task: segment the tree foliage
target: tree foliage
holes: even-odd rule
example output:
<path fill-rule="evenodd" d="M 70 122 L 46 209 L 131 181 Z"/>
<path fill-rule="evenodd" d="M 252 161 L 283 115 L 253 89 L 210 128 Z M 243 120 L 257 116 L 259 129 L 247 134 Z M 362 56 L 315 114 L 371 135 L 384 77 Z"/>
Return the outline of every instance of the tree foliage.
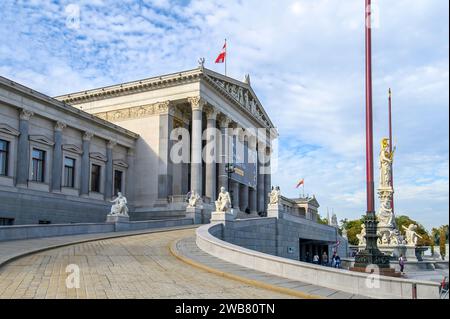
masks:
<path fill-rule="evenodd" d="M 445 258 L 446 252 L 446 243 L 447 239 L 446 236 L 446 232 L 445 227 L 441 227 L 440 233 L 439 248 L 441 257 L 444 261 Z M 448 232 L 448 228 L 447 226 L 447 230 Z"/>

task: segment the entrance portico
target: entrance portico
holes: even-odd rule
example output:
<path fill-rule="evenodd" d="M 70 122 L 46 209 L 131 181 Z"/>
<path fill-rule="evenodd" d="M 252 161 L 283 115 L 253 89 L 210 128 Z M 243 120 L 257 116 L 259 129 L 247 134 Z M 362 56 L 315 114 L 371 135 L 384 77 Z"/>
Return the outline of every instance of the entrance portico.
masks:
<path fill-rule="evenodd" d="M 201 64 L 198 68 L 183 72 L 57 97 L 59 99 L 107 121 L 112 122 L 140 135 L 135 151 L 136 162 L 135 166 L 137 183 L 134 188 L 134 218 L 139 219 L 167 216 L 176 216 L 185 210 L 187 191 L 194 191 L 203 197 L 206 209 L 211 209 L 221 186 L 228 188 L 229 177 L 233 201 L 233 207 L 243 212 L 257 213 L 266 211 L 267 195 L 270 191 L 270 148 L 273 137 L 270 133 L 274 127 L 250 85 L 249 80 L 242 82 L 207 69 Z M 233 163 L 236 168 L 234 173 L 228 174 L 225 169 L 227 163 Z M 174 159 L 173 154 L 181 157 L 181 161 Z M 239 153 L 241 147 L 243 152 Z"/>

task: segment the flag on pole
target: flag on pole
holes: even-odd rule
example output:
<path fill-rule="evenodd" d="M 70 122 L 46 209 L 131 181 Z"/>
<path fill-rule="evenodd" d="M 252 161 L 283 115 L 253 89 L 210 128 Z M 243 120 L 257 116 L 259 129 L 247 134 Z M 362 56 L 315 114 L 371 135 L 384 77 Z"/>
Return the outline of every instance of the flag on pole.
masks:
<path fill-rule="evenodd" d="M 217 57 L 215 61 L 215 63 L 224 63 L 226 59 L 226 39 L 222 49 L 220 53 Z"/>
<path fill-rule="evenodd" d="M 296 186 L 297 189 L 299 186 L 304 185 L 304 179 L 302 178 L 298 183 Z"/>

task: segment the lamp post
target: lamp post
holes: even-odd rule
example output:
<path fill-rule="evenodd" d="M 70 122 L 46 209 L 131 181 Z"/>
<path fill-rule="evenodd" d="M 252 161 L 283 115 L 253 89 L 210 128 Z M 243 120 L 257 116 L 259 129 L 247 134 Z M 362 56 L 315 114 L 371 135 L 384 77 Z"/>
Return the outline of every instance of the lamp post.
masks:
<path fill-rule="evenodd" d="M 230 193 L 231 207 L 231 208 L 235 208 L 233 206 L 233 190 L 230 189 L 231 174 L 235 172 L 235 168 L 233 164 L 231 163 L 227 163 L 225 167 L 225 171 L 226 171 L 228 177 L 227 180 L 228 186 L 227 184 L 229 195 Z"/>
<path fill-rule="evenodd" d="M 354 270 L 365 271 L 368 266 L 375 266 L 382 269 L 390 268 L 389 257 L 385 255 L 378 249 L 377 244 L 378 237 L 377 232 L 377 226 L 378 222 L 376 216 L 374 204 L 373 152 L 373 130 L 372 107 L 372 76 L 371 31 L 371 0 L 365 0 L 365 89 L 366 93 L 365 108 L 366 112 L 365 116 L 366 128 L 366 176 L 367 188 L 366 192 L 367 200 L 367 210 L 364 222 L 366 229 L 366 247 L 355 256 L 355 263 Z"/>

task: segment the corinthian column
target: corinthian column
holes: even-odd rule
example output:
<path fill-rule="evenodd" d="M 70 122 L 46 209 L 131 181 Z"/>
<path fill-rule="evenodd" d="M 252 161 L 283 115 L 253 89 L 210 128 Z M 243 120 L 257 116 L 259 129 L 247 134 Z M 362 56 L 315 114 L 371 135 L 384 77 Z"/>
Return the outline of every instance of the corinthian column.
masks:
<path fill-rule="evenodd" d="M 90 162 L 89 158 L 90 148 L 90 143 L 91 139 L 94 135 L 93 132 L 86 132 L 83 134 L 82 151 L 83 151 L 81 163 L 81 176 L 80 191 L 80 195 L 88 196 L 89 194 L 89 182 Z"/>
<path fill-rule="evenodd" d="M 220 116 L 219 124 L 221 133 L 221 137 L 219 150 L 220 158 L 219 156 L 218 175 L 218 184 L 219 182 L 218 188 L 225 187 L 229 192 L 228 185 L 228 175 L 226 171 L 226 164 L 228 163 L 229 153 L 229 138 L 228 131 L 231 120 L 224 115 Z"/>
<path fill-rule="evenodd" d="M 29 161 L 30 157 L 29 148 L 29 121 L 34 112 L 24 109 L 20 112 L 19 121 L 19 131 L 20 133 L 18 143 L 18 149 L 17 170 L 17 177 L 16 184 L 20 186 L 27 186 L 28 177 L 29 171 Z"/>
<path fill-rule="evenodd" d="M 206 139 L 206 145 L 205 154 L 204 158 L 206 163 L 206 168 L 205 172 L 206 176 L 205 181 L 205 195 L 213 201 L 216 199 L 216 174 L 217 150 L 216 125 L 217 111 L 213 108 L 208 108 L 206 111 L 207 122 Z"/>
<path fill-rule="evenodd" d="M 108 200 L 112 198 L 114 194 L 113 193 L 113 149 L 116 144 L 116 142 L 111 140 L 107 142 L 107 149 L 106 153 L 107 159 L 105 169 L 105 199 Z"/>
<path fill-rule="evenodd" d="M 201 195 L 203 194 L 202 185 L 202 112 L 205 101 L 198 96 L 188 98 L 188 100 L 191 105 L 192 113 L 191 148 L 191 191 L 195 191 L 196 193 Z"/>
<path fill-rule="evenodd" d="M 62 156 L 62 132 L 66 125 L 65 123 L 61 122 L 57 122 L 54 129 L 54 148 L 53 152 L 52 171 L 52 190 L 57 191 L 61 191 L 61 185 L 62 165 L 63 161 Z"/>

